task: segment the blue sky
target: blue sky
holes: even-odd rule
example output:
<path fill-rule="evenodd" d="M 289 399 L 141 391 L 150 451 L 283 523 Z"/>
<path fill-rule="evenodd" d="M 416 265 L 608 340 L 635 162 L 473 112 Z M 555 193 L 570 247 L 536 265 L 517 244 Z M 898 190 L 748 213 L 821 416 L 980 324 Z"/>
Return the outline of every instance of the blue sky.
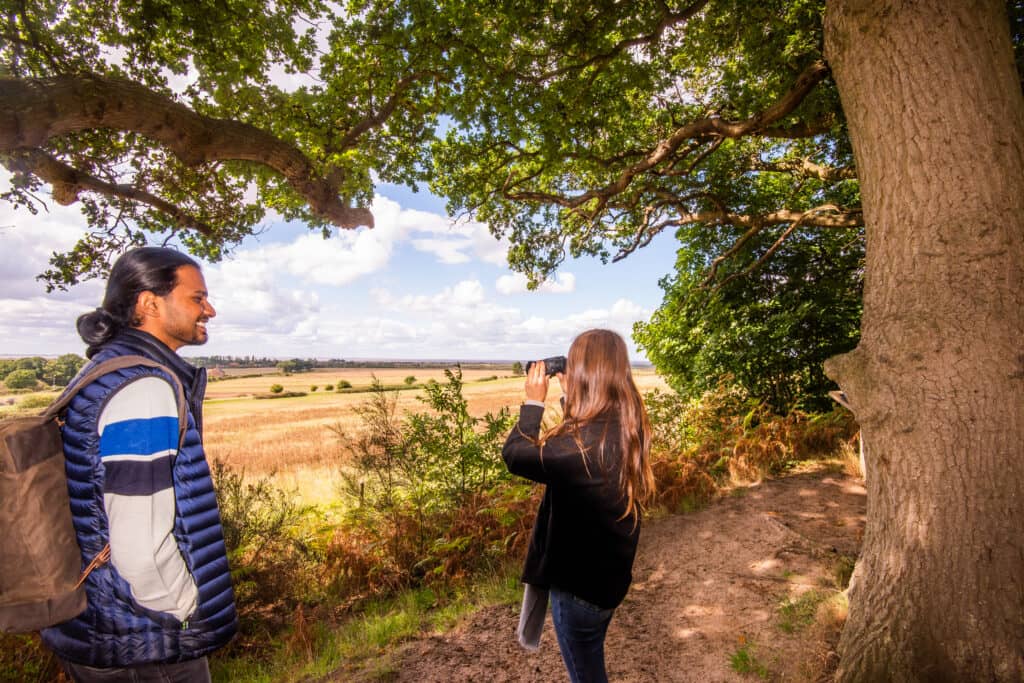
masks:
<path fill-rule="evenodd" d="M 647 319 L 662 301 L 658 280 L 672 270 L 676 245 L 673 235 L 660 235 L 651 245 L 619 263 L 603 265 L 593 257 L 567 262 L 540 291 L 527 292 L 524 278 L 511 272 L 505 261 L 507 245 L 496 241 L 483 224 L 447 218 L 442 200 L 426 192 L 412 193 L 408 188 L 380 185 L 373 206 L 376 228 L 339 232 L 326 241 L 301 225 L 268 220 L 263 234 L 247 239 L 221 263 L 202 265 L 218 316 L 209 324 L 210 340 L 205 346 L 183 351 L 183 356 L 205 354 L 381 359 L 522 360 L 564 353 L 575 334 L 596 326 L 615 329 L 627 339 L 635 360 L 642 360 L 630 337 L 633 322 Z M 66 293 L 48 293 L 35 276 L 45 269 L 52 250 L 69 248 L 86 228 L 78 206 L 62 207 L 50 202 L 48 211 L 35 215 L 0 204 L 0 355 L 48 355 L 83 352 L 83 344 L 73 329 L 76 316 L 100 305 L 103 282 L 89 281 Z M 9 176 L 1 174 L 0 187 L 7 188 Z"/>

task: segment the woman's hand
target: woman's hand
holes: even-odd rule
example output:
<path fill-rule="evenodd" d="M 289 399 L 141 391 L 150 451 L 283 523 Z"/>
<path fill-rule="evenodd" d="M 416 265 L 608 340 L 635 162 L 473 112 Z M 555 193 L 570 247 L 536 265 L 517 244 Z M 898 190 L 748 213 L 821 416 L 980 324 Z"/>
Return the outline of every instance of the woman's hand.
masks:
<path fill-rule="evenodd" d="M 545 373 L 545 365 L 543 361 L 538 361 L 532 364 L 527 374 L 525 386 L 525 392 L 527 400 L 535 400 L 543 403 L 547 395 L 549 383 L 549 379 Z"/>

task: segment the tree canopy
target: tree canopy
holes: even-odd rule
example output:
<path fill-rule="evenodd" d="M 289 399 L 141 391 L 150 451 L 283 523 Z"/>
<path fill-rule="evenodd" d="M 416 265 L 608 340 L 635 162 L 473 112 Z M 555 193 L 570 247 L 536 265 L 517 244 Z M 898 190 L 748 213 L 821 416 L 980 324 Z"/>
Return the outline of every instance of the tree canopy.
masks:
<path fill-rule="evenodd" d="M 514 244 L 509 260 L 537 284 L 569 256 L 588 254 L 607 260 L 622 259 L 668 229 L 680 242 L 676 274 L 662 282 L 667 298 L 650 323 L 638 325 L 636 339 L 677 390 L 696 395 L 728 374 L 750 393 L 781 411 L 796 405 L 827 407 L 827 390 L 834 387 L 821 368 L 822 360 L 857 344 L 863 264 L 863 223 L 855 166 L 836 89 L 822 55 L 823 1 L 774 0 L 766 2 L 534 3 L 515 15 L 501 5 L 484 3 L 475 23 L 461 33 L 451 58 L 459 64 L 465 86 L 451 110 L 456 123 L 435 148 L 433 189 L 448 198 L 451 212 L 471 211 Z"/>
<path fill-rule="evenodd" d="M 1 17 L 0 154 L 16 180 L 6 199 L 28 207 L 38 207 L 40 183 L 49 183 L 55 202 L 82 201 L 91 229 L 71 254 L 56 258 L 48 280 L 63 285 L 101 269 L 108 254 L 156 235 L 177 236 L 194 252 L 212 259 L 256 229 L 268 208 L 321 229 L 373 224 L 367 206 L 375 180 L 412 183 L 429 177 L 455 210 L 470 210 L 514 241 L 513 264 L 539 281 L 569 253 L 621 257 L 646 243 L 661 230 L 695 222 L 758 231 L 793 226 L 856 226 L 860 221 L 837 97 L 820 54 L 822 2 L 814 0 L 756 3 L 702 0 L 678 7 L 660 3 L 529 2 L 524 4 L 449 2 L 351 2 L 340 13 L 321 0 L 106 3 L 35 1 L 14 5 Z M 440 111 L 451 117 L 443 143 L 433 144 Z"/>
<path fill-rule="evenodd" d="M 55 254 L 45 280 L 58 288 L 103 273 L 111 256 L 131 245 L 178 238 L 193 252 L 213 261 L 259 227 L 269 209 L 323 231 L 373 224 L 368 205 L 376 182 L 423 183 L 447 199 L 452 213 L 469 212 L 511 241 L 510 263 L 538 284 L 571 255 L 622 259 L 668 229 L 681 243 L 676 274 L 665 281 L 666 303 L 637 337 L 679 388 L 699 389 L 700 370 L 730 371 L 757 393 L 772 385 L 771 400 L 824 387 L 820 359 L 855 345 L 863 220 L 856 170 L 836 87 L 822 53 L 824 0 L 721 0 L 613 2 L 376 1 L 355 0 L 342 7 L 321 0 L 105 3 L 25 0 L 0 15 L 0 159 L 15 175 L 6 199 L 34 211 L 43 203 L 38 190 L 48 183 L 55 202 L 81 202 L 90 229 L 69 254 Z M 1020 63 L 1022 2 L 1007 3 Z M 829 343 L 807 344 L 818 333 L 830 334 Z"/>
<path fill-rule="evenodd" d="M 268 208 L 322 230 L 373 224 L 368 207 L 375 181 L 407 183 L 417 179 L 425 143 L 435 136 L 438 46 L 422 43 L 396 23 L 373 21 L 376 10 L 355 7 L 344 21 L 322 0 L 286 0 L 269 4 L 252 0 L 109 2 L 29 0 L 9 5 L 0 16 L 0 160 L 15 175 L 5 199 L 34 212 L 45 203 L 39 191 L 46 183 L 57 203 L 81 202 L 90 229 L 69 254 L 56 254 L 45 277 L 50 286 L 63 287 L 104 272 L 110 257 L 132 245 L 178 238 L 191 252 L 212 260 L 258 229 Z"/>

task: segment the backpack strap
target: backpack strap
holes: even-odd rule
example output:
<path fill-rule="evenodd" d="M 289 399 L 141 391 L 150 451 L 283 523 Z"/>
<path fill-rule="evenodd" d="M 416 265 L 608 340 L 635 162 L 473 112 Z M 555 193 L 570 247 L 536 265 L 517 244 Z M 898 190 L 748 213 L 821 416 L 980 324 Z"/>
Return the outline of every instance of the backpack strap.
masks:
<path fill-rule="evenodd" d="M 123 355 L 96 364 L 86 372 L 75 378 L 60 397 L 56 400 L 41 414 L 48 418 L 57 418 L 70 402 L 79 392 L 83 388 L 104 375 L 119 370 L 140 365 L 157 369 L 164 371 L 171 378 L 176 394 L 176 400 L 178 411 L 178 420 L 179 436 L 178 443 L 179 449 L 183 443 L 187 427 L 187 412 L 188 408 L 183 385 L 175 372 L 162 364 L 140 355 Z"/>

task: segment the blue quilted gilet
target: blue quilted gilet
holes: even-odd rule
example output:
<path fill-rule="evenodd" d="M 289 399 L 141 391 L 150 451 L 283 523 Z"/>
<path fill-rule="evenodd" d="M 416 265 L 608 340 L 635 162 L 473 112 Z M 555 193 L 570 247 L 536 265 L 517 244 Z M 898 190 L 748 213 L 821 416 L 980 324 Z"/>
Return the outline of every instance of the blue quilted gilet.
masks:
<path fill-rule="evenodd" d="M 96 569 L 87 578 L 88 609 L 79 616 L 42 631 L 43 641 L 63 659 L 90 666 L 103 668 L 183 661 L 200 657 L 226 644 L 237 630 L 237 616 L 218 506 L 195 415 L 200 415 L 203 386 L 192 389 L 190 404 L 187 433 L 173 466 L 173 486 L 177 504 L 174 533 L 178 546 L 199 591 L 197 610 L 184 624 L 169 614 L 149 610 L 134 601 L 129 586 L 109 562 Z M 72 514 L 85 567 L 109 542 L 109 530 L 103 500 L 103 467 L 100 461 L 97 421 L 107 400 L 118 388 L 143 376 L 156 375 L 172 380 L 159 370 L 138 366 L 105 375 L 80 391 L 68 408 L 63 435 Z M 128 338 L 120 338 L 104 347 L 93 360 L 98 362 L 118 355 L 141 354 L 167 365 L 167 359 Z"/>

